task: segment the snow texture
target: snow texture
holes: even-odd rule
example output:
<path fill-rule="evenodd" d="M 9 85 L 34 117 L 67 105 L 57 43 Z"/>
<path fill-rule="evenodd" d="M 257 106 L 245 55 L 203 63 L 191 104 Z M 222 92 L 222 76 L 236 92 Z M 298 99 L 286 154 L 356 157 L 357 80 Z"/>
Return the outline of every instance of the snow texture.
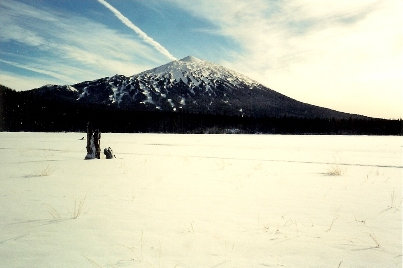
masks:
<path fill-rule="evenodd" d="M 169 81 L 183 82 L 186 84 L 190 83 L 196 87 L 203 83 L 208 86 L 214 85 L 214 81 L 221 80 L 225 80 L 229 81 L 234 85 L 244 84 L 252 87 L 259 84 L 257 82 L 243 75 L 219 65 L 202 60 L 192 56 L 188 56 L 180 60 L 174 61 L 156 68 L 146 71 L 134 76 L 134 77 L 138 77 L 169 78 Z"/>
<path fill-rule="evenodd" d="M 118 159 L 83 161 L 86 141 L 80 139 L 85 133 L 0 133 L 0 267 L 402 267 L 402 154 L 403 142 L 401 137 L 233 135 L 103 134 L 102 144 L 113 147 Z"/>

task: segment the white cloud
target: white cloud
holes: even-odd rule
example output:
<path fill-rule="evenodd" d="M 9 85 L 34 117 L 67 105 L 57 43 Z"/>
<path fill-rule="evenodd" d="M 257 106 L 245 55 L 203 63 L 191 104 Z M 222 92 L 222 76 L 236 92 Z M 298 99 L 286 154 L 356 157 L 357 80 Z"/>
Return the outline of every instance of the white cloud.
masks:
<path fill-rule="evenodd" d="M 42 69 L 38 67 L 34 67 L 30 65 L 26 65 L 1 59 L 0 58 L 0 62 L 5 63 L 9 65 L 23 69 L 41 74 L 55 78 L 59 80 L 60 81 L 68 81 L 70 78 L 64 75 L 57 72 L 50 71 L 45 69 Z"/>
<path fill-rule="evenodd" d="M 175 57 L 164 47 L 149 36 L 138 27 L 135 25 L 126 17 L 119 11 L 107 2 L 103 0 L 98 0 L 98 2 L 105 6 L 107 8 L 124 24 L 129 28 L 133 30 L 143 41 L 147 43 L 153 47 L 162 54 L 166 56 L 167 58 L 172 60 L 176 60 L 176 57 Z"/>
<path fill-rule="evenodd" d="M 33 77 L 22 75 L 17 74 L 13 73 L 5 72 L 0 71 L 0 78 L 1 84 L 9 87 L 15 90 L 27 90 L 40 87 L 46 84 L 56 84 L 60 82 L 59 80 L 55 80 L 47 78 Z"/>
<path fill-rule="evenodd" d="M 128 62 L 126 58 L 121 58 L 118 56 L 113 57 L 110 52 L 107 57 L 100 55 L 98 50 L 96 54 L 85 49 L 81 49 L 73 46 L 64 45 L 60 47 L 63 51 L 65 53 L 65 57 L 69 57 L 74 60 L 79 61 L 83 64 L 81 69 L 86 66 L 97 66 L 105 72 L 110 73 L 120 74 L 129 76 L 137 73 L 144 70 L 148 66 L 144 65 L 135 64 Z M 93 78 L 98 78 L 99 74 Z"/>
<path fill-rule="evenodd" d="M 208 21 L 215 27 L 204 29 L 197 28 L 194 32 L 206 32 L 231 38 L 243 49 L 235 54 L 233 48 L 227 50 L 233 60 L 218 62 L 245 74 L 282 93 L 302 101 L 343 111 L 383 117 L 403 117 L 403 27 L 403 2 L 399 0 L 341 0 L 337 1 L 325 0 L 207 0 L 199 1 L 177 0 L 166 0 L 196 16 Z M 0 50 L 0 58 L 16 66 L 48 76 L 49 81 L 62 79 L 69 83 L 93 79 L 118 73 L 129 75 L 163 63 L 161 53 L 169 58 L 172 54 L 156 49 L 155 43 L 145 42 L 147 35 L 115 9 L 109 9 L 138 35 L 128 35 L 86 18 L 71 14 L 61 14 L 44 6 L 38 8 L 15 1 L 0 0 L 0 25 L 7 25 L 0 28 L 0 42 L 15 42 L 29 47 L 37 53 L 42 53 L 40 57 L 17 51 L 7 54 Z M 0 70 L 4 78 L 6 72 Z"/>
<path fill-rule="evenodd" d="M 0 30 L 0 37 L 2 41 L 5 41 L 18 40 L 23 43 L 32 46 L 36 46 L 38 47 L 43 45 L 46 44 L 46 40 L 30 31 L 26 30 L 23 28 L 17 25 L 9 25 L 6 27 L 1 27 Z M 2 25 L 6 25 L 3 21 Z"/>
<path fill-rule="evenodd" d="M 0 50 L 0 59 L 6 64 L 36 73 L 53 81 L 70 84 L 86 80 L 90 80 L 115 74 L 132 75 L 159 64 L 165 63 L 154 49 L 146 45 L 142 41 L 84 17 L 77 16 L 73 14 L 61 14 L 54 10 L 41 9 L 32 6 L 17 2 L 16 3 L 5 0 L 0 2 L 1 13 L 0 24 L 7 27 L 0 27 L 0 42 L 15 42 L 34 54 L 17 50 L 5 52 Z M 4 70 L 0 70 L 4 74 Z"/>
<path fill-rule="evenodd" d="M 219 1 L 207 0 L 198 2 L 181 0 L 169 0 L 194 15 L 209 21 L 216 26 L 215 33 L 232 38 L 242 47 L 242 51 L 232 55 L 232 60 L 222 63 L 247 75 L 278 91 L 302 101 L 348 112 L 384 117 L 403 117 L 403 79 L 401 73 L 403 73 L 403 30 L 401 26 L 403 22 L 402 2 L 398 0 L 372 1 L 362 0 L 353 1 L 343 0 L 339 1 L 305 0 L 272 1 L 260 0 L 247 1 L 239 0 L 225 0 Z"/>

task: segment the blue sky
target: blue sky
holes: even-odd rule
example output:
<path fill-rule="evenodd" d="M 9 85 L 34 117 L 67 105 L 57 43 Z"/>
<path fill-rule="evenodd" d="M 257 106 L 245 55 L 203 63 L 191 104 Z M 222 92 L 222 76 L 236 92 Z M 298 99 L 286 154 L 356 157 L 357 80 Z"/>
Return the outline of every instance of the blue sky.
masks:
<path fill-rule="evenodd" d="M 220 64 L 244 74 L 279 92 L 302 101 L 343 111 L 387 118 L 403 118 L 403 3 L 399 0 L 242 0 L 106 0 L 75 0 L 65 1 L 26 0 L 22 1 L 0 0 L 0 83 L 18 90 L 26 90 L 46 84 L 69 84 L 118 74 L 131 75 L 189 55 Z"/>

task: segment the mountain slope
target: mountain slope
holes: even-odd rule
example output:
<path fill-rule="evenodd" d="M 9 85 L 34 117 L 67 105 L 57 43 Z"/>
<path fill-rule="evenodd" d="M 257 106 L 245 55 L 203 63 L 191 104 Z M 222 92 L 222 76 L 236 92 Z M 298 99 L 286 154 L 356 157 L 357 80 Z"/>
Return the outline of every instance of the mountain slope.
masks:
<path fill-rule="evenodd" d="M 360 116 L 344 113 L 300 102 L 272 90 L 240 74 L 221 66 L 189 56 L 180 60 L 171 62 L 156 68 L 128 77 L 121 75 L 117 75 L 92 81 L 88 81 L 69 86 L 62 86 L 48 85 L 32 91 L 36 94 L 50 98 L 54 98 L 87 104 L 100 104 L 128 110 L 153 111 L 157 110 L 166 111 L 184 111 L 192 113 L 218 114 L 222 115 L 259 117 L 266 116 L 275 117 L 322 118 L 337 118 L 360 117 Z"/>

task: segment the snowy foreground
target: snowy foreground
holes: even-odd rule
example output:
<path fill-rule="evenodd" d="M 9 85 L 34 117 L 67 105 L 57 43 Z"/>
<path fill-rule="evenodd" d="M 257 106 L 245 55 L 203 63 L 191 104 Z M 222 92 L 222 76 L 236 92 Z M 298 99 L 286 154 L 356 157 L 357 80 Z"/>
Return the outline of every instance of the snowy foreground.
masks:
<path fill-rule="evenodd" d="M 225 135 L 102 134 L 101 147 L 112 147 L 117 157 L 113 160 L 84 160 L 86 141 L 80 140 L 84 133 L 0 133 L 0 267 L 335 267 L 402 267 L 402 190 L 403 166 L 402 159 L 403 141 L 401 137 Z"/>

